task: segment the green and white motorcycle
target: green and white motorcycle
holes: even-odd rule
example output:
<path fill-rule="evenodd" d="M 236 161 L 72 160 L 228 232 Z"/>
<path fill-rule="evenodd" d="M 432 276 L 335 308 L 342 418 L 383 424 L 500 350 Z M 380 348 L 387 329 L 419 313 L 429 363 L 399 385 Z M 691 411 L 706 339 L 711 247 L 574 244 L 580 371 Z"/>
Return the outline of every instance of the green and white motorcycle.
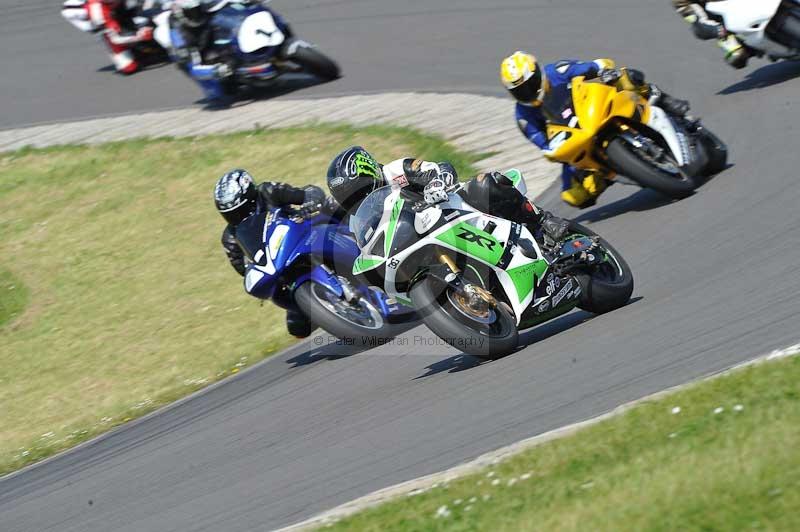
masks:
<path fill-rule="evenodd" d="M 466 353 L 490 359 L 501 358 L 518 348 L 518 332 L 559 316 L 577 307 L 593 313 L 604 313 L 626 305 L 633 291 L 633 276 L 622 256 L 606 241 L 581 225 L 571 221 L 569 236 L 560 242 L 539 243 L 526 226 L 480 212 L 468 205 L 458 193 L 460 184 L 450 190 L 449 201 L 433 206 L 425 205 L 421 196 L 406 189 L 380 188 L 369 195 L 351 218 L 350 227 L 362 252 L 353 265 L 353 274 L 364 276 L 371 285 L 382 287 L 390 297 L 414 306 L 424 323 L 442 340 Z M 523 176 L 516 169 L 506 173 L 522 193 L 526 192 Z"/>

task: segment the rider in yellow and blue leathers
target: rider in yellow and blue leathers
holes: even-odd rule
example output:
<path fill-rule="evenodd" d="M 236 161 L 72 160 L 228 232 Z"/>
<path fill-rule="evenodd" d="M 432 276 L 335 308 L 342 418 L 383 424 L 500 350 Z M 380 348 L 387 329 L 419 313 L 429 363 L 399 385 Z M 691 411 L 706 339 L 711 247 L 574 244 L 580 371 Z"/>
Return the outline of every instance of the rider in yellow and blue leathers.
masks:
<path fill-rule="evenodd" d="M 521 133 L 546 153 L 549 149 L 549 140 L 547 135 L 548 111 L 542 105 L 546 96 L 550 102 L 566 102 L 571 100 L 571 79 L 581 76 L 589 79 L 600 78 L 610 83 L 619 80 L 619 73 L 611 59 L 600 59 L 590 62 L 575 60 L 563 60 L 540 67 L 533 55 L 523 52 L 517 52 L 503 60 L 501 67 L 501 81 L 517 101 L 516 117 Z M 585 172 L 564 163 L 562 173 L 562 200 L 575 207 L 585 208 L 595 204 L 597 197 L 608 187 L 610 175 L 597 172 Z M 633 80 L 641 89 L 643 94 L 670 114 L 684 117 L 689 109 L 688 102 L 670 97 L 653 85 L 645 83 L 643 72 L 628 70 Z"/>

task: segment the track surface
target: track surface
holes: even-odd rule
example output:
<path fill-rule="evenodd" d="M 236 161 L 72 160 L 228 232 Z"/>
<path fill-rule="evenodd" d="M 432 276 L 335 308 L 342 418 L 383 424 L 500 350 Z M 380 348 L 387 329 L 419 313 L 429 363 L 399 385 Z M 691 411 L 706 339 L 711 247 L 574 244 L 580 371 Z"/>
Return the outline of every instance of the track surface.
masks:
<path fill-rule="evenodd" d="M 729 70 L 712 44 L 694 41 L 664 0 L 456 1 L 332 1 L 274 2 L 304 36 L 323 44 L 343 65 L 347 78 L 294 95 L 398 89 L 457 90 L 496 93 L 497 60 L 507 51 L 534 46 L 542 58 L 611 56 L 642 68 L 670 92 L 692 98 L 696 111 L 730 143 L 735 166 L 680 203 L 666 204 L 652 194 L 621 185 L 609 191 L 600 206 L 580 215 L 621 250 L 637 274 L 636 302 L 618 312 L 595 318 L 576 312 L 523 336 L 529 346 L 502 361 L 476 366 L 476 361 L 443 347 L 391 346 L 348 358 L 326 359 L 337 351 L 299 347 L 206 394 L 21 475 L 0 482 L 0 527 L 5 531 L 255 530 L 289 524 L 367 492 L 451 466 L 499 446 L 603 412 L 621 403 L 700 376 L 797 340 L 800 247 L 795 126 L 800 98 L 800 66 L 757 62 L 745 73 Z M 104 61 L 94 42 L 63 24 L 48 2 L 2 2 L 2 125 L 186 104 L 197 92 L 171 70 L 154 71 L 126 80 L 93 70 Z M 423 328 L 411 333 L 431 338 Z"/>

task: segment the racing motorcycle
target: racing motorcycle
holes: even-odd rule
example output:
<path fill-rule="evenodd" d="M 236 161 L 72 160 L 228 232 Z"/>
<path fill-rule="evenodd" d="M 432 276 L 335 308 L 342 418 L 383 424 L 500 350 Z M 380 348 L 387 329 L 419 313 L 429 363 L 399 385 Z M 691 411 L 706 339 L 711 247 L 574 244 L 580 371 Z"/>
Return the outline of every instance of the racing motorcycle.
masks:
<path fill-rule="evenodd" d="M 133 33 L 142 28 L 147 27 L 153 28 L 153 40 L 135 44 L 132 48 L 136 57 L 141 63 L 150 65 L 170 62 L 169 52 L 171 46 L 169 20 L 171 14 L 170 9 L 171 1 L 146 0 L 137 4 L 136 14 L 131 19 L 131 27 L 126 29 Z M 62 5 L 61 16 L 82 32 L 89 33 L 98 33 L 103 30 L 103 26 L 96 26 L 92 21 L 88 12 L 86 0 L 65 0 Z"/>
<path fill-rule="evenodd" d="M 589 80 L 578 76 L 571 82 L 571 89 L 557 94 L 555 90 L 545 98 L 542 108 L 548 119 L 549 150 L 545 152 L 546 157 L 553 161 L 569 164 L 582 170 L 617 173 L 625 176 L 643 187 L 652 189 L 671 198 L 682 198 L 692 194 L 698 185 L 699 178 L 709 177 L 725 169 L 727 162 L 727 148 L 721 140 L 697 120 L 670 116 L 659 107 L 650 103 L 637 89 L 628 70 L 623 68 L 618 71 L 618 78 L 613 85 L 598 79 Z"/>
<path fill-rule="evenodd" d="M 422 321 L 442 340 L 466 353 L 489 359 L 501 358 L 517 348 L 519 331 L 543 323 L 578 307 L 593 313 L 605 313 L 626 305 L 633 291 L 633 275 L 623 257 L 606 241 L 585 227 L 571 221 L 569 234 L 561 241 L 540 243 L 526 226 L 480 212 L 468 205 L 458 193 L 460 184 L 450 189 L 447 202 L 432 206 L 425 204 L 421 196 L 405 189 L 381 188 L 370 194 L 351 217 L 350 227 L 362 252 L 353 265 L 353 273 L 364 277 L 369 284 L 383 287 L 387 295 L 415 308 Z M 505 172 L 524 194 L 524 179 L 518 170 Z"/>
<path fill-rule="evenodd" d="M 244 279 L 245 290 L 254 297 L 271 301 L 282 308 L 300 310 L 315 324 L 337 338 L 358 340 L 358 345 L 370 345 L 371 340 L 391 338 L 416 318 L 414 310 L 388 297 L 380 290 L 357 283 L 351 273 L 353 262 L 360 253 L 352 236 L 338 229 L 339 225 L 329 217 L 320 214 L 310 217 L 303 217 L 291 207 L 281 207 L 251 215 L 237 226 L 235 235 L 249 260 Z"/>
<path fill-rule="evenodd" d="M 226 92 L 233 94 L 242 86 L 261 88 L 268 86 L 272 79 L 289 72 L 306 72 L 324 80 L 332 80 L 339 77 L 340 71 L 337 64 L 311 44 L 296 37 L 288 23 L 277 13 L 261 5 L 222 0 L 209 11 L 214 14 L 211 21 L 215 38 L 213 48 L 207 52 L 206 63 L 224 63 L 233 74 L 225 80 Z M 173 29 L 170 35 L 175 45 L 184 41 L 178 29 Z"/>
<path fill-rule="evenodd" d="M 795 60 L 800 59 L 800 3 L 796 0 L 727 0 L 706 3 L 706 10 L 722 19 L 727 30 L 737 36 L 744 44 L 758 55 L 766 55 L 773 61 L 784 59 Z"/>

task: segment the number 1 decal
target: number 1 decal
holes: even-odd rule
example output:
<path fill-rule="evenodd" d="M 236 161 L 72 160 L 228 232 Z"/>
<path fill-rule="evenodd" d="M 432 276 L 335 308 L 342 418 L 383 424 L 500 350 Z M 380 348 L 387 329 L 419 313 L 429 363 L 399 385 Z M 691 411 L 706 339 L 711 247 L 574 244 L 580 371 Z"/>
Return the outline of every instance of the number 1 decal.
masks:
<path fill-rule="evenodd" d="M 285 36 L 277 26 L 272 15 L 265 11 L 261 11 L 246 18 L 240 27 L 238 34 L 238 41 L 240 50 L 245 53 L 251 53 L 264 48 L 277 46 L 284 42 Z"/>

